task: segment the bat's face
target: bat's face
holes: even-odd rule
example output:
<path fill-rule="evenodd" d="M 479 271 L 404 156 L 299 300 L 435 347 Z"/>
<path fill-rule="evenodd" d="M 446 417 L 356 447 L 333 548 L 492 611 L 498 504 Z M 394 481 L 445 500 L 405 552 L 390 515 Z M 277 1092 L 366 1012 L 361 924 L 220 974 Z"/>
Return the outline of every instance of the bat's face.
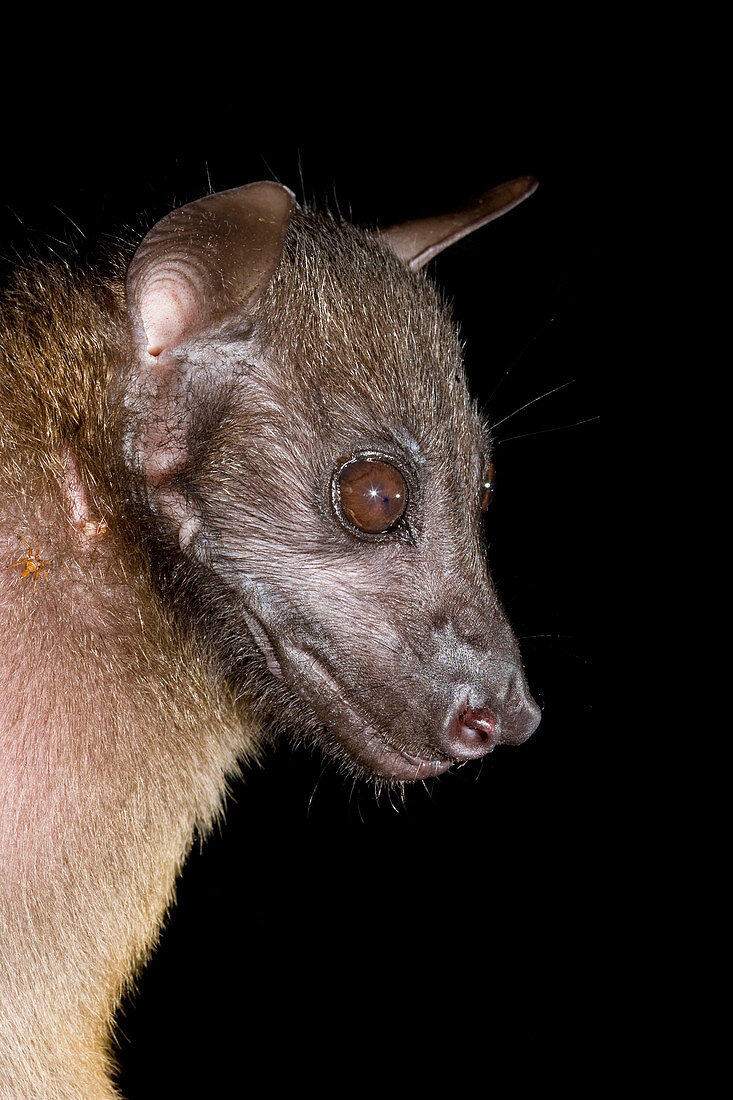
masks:
<path fill-rule="evenodd" d="M 540 715 L 525 686 L 516 645 L 488 575 L 482 543 L 482 515 L 490 457 L 489 439 L 467 392 L 457 336 L 433 288 L 365 234 L 301 215 L 292 224 L 283 261 L 245 336 L 228 322 L 228 332 L 194 342 L 184 352 L 197 377 L 227 377 L 227 385 L 200 403 L 210 411 L 201 423 L 196 463 L 188 475 L 188 499 L 202 503 L 179 532 L 184 554 L 213 571 L 225 587 L 229 616 L 254 640 L 271 679 L 297 703 L 289 722 L 314 731 L 319 742 L 354 770 L 390 781 L 436 776 L 452 764 L 481 756 L 500 743 L 520 743 L 535 729 Z"/>
<path fill-rule="evenodd" d="M 381 238 L 294 208 L 291 192 L 265 182 L 208 197 L 170 214 L 155 226 L 136 253 L 127 280 L 132 355 L 124 377 L 127 463 L 142 481 L 142 496 L 184 555 L 173 571 L 182 593 L 193 593 L 190 612 L 240 690 L 253 681 L 250 654 L 266 673 L 257 701 L 270 722 L 285 714 L 291 728 L 312 735 L 351 769 L 390 781 L 423 778 L 532 734 L 540 715 L 525 686 L 517 649 L 487 573 L 480 528 L 490 459 L 489 439 L 467 391 L 457 335 L 434 289 L 416 270 L 425 258 L 526 195 L 534 182 L 521 179 L 493 190 L 463 212 L 387 230 Z"/>

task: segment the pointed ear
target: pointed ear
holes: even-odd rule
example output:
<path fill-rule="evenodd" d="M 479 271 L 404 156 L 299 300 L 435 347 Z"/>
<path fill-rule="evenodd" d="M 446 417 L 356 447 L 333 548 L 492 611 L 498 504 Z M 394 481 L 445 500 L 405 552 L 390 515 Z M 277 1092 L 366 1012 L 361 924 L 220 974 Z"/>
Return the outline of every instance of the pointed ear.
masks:
<path fill-rule="evenodd" d="M 280 261 L 285 233 L 294 201 L 293 192 L 279 184 L 265 181 L 214 194 L 174 210 L 158 222 L 143 240 L 132 259 L 127 276 L 127 295 L 139 351 L 155 356 L 176 346 L 234 307 L 244 309 L 252 306 L 269 283 Z"/>
<path fill-rule="evenodd" d="M 486 192 L 466 207 L 445 214 L 413 220 L 381 230 L 379 234 L 399 257 L 413 270 L 421 269 L 436 255 L 451 244 L 505 213 L 529 196 L 537 188 L 537 182 L 531 177 L 525 176 L 503 184 Z"/>

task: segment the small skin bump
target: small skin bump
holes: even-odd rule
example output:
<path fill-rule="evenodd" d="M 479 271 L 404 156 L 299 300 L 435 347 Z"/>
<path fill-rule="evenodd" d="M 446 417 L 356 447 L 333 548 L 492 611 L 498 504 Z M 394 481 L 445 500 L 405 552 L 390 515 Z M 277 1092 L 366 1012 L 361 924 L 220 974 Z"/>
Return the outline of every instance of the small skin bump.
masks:
<path fill-rule="evenodd" d="M 201 528 L 201 522 L 199 516 L 190 516 L 184 520 L 179 529 L 179 543 L 181 550 L 185 550 L 192 542 L 199 533 Z"/>
<path fill-rule="evenodd" d="M 96 539 L 102 537 L 108 529 L 108 524 L 103 518 L 97 519 L 91 518 L 89 513 L 94 510 L 83 481 L 79 473 L 76 458 L 71 448 L 65 447 L 61 456 L 65 466 L 64 475 L 62 484 L 67 507 L 69 523 L 84 539 Z"/>
<path fill-rule="evenodd" d="M 102 538 L 109 528 L 107 523 L 104 519 L 98 520 L 90 520 L 88 519 L 83 521 L 81 528 L 81 534 L 87 538 Z"/>

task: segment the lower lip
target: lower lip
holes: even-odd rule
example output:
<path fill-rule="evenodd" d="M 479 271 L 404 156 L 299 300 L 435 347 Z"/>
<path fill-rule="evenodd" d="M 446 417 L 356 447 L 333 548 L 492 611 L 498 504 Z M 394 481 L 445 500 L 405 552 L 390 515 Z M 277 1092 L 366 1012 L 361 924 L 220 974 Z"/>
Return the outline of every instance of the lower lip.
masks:
<path fill-rule="evenodd" d="M 426 759 L 394 747 L 385 741 L 374 731 L 373 740 L 361 746 L 355 754 L 363 766 L 367 767 L 373 775 L 383 778 L 401 781 L 416 781 L 436 777 L 451 768 L 452 761 L 445 759 Z"/>
<path fill-rule="evenodd" d="M 402 782 L 415 782 L 439 776 L 450 768 L 452 762 L 434 761 L 423 761 L 414 765 L 407 763 L 404 768 L 400 766 L 391 769 L 384 777 Z"/>
<path fill-rule="evenodd" d="M 393 770 L 393 778 L 417 780 L 441 775 L 451 767 L 452 761 L 448 760 L 427 760 L 401 751 L 397 757 L 398 769 Z M 399 756 L 403 758 L 404 766 L 400 767 Z"/>

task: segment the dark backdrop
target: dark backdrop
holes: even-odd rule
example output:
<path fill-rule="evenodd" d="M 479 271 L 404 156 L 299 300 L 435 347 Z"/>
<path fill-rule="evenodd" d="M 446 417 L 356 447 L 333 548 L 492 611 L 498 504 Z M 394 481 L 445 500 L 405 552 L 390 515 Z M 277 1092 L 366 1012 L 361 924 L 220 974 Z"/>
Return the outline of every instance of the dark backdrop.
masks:
<path fill-rule="evenodd" d="M 574 115 L 537 103 L 502 125 L 455 127 L 448 113 L 405 99 L 362 114 L 347 127 L 330 111 L 307 108 L 308 126 L 274 126 L 264 135 L 197 111 L 169 132 L 157 118 L 123 104 L 96 104 L 93 95 L 46 102 L 42 118 L 18 117 L 8 125 L 0 218 L 3 266 L 29 250 L 85 251 L 101 232 L 142 232 L 175 204 L 259 178 L 277 178 L 308 199 L 369 225 L 440 211 L 514 175 L 535 174 L 540 190 L 517 210 L 445 252 L 431 269 L 450 299 L 465 339 L 471 382 L 495 421 L 510 417 L 497 431 L 497 492 L 487 521 L 491 569 L 521 643 L 530 687 L 545 711 L 538 733 L 520 749 L 503 748 L 479 763 L 378 805 L 367 788 L 355 789 L 317 757 L 282 744 L 236 788 L 223 829 L 189 859 L 163 939 L 121 1021 L 121 1080 L 128 1100 L 240 1094 L 254 1075 L 266 1074 L 265 1092 L 389 1080 L 438 1083 L 443 1072 L 460 1092 L 460 1075 L 478 1073 L 485 1084 L 499 1063 L 507 1064 L 517 1083 L 552 1066 L 571 1074 L 594 1027 L 601 953 L 596 892 L 597 803 L 601 772 L 591 686 L 592 635 L 597 613 L 596 376 L 603 323 L 598 308 L 602 251 L 584 127 Z"/>

